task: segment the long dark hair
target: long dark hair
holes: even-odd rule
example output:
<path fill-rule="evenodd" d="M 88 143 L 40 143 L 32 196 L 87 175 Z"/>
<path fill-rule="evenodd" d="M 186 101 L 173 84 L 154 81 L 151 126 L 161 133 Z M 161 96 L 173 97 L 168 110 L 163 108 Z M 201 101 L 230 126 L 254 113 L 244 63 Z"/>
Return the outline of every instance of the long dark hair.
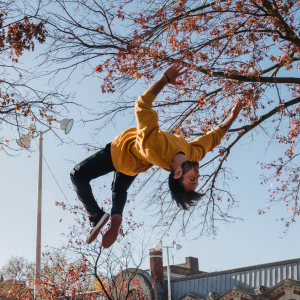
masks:
<path fill-rule="evenodd" d="M 191 206 L 197 205 L 196 204 L 204 194 L 199 193 L 194 191 L 185 191 L 185 189 L 182 182 L 183 178 L 183 174 L 180 178 L 174 180 L 174 172 L 172 171 L 169 176 L 169 181 L 168 181 L 172 199 L 175 200 L 178 206 L 183 208 L 185 210 L 189 210 L 187 209 Z"/>

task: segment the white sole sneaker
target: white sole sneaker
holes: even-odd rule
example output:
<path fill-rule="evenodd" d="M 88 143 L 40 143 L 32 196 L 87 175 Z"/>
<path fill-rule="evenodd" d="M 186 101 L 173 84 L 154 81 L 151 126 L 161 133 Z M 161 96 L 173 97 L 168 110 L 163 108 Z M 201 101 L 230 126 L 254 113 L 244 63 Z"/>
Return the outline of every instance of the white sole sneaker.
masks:
<path fill-rule="evenodd" d="M 102 227 L 106 224 L 110 217 L 111 216 L 107 213 L 105 213 L 96 225 L 95 227 L 91 227 L 88 234 L 86 242 L 87 244 L 91 244 L 97 237 Z"/>

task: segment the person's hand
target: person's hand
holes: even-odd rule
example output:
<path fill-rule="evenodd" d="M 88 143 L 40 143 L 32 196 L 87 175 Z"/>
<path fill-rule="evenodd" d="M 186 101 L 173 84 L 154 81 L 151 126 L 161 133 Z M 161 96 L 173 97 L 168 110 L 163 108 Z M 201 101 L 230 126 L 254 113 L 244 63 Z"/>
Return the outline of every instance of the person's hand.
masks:
<path fill-rule="evenodd" d="M 231 114 L 235 117 L 237 117 L 244 105 L 243 104 L 242 100 L 239 99 L 235 101 L 234 104 L 233 108 L 231 110 Z"/>
<path fill-rule="evenodd" d="M 177 78 L 188 71 L 188 68 L 185 68 L 182 64 L 178 63 L 176 63 L 172 65 L 172 66 L 165 70 L 164 74 L 162 75 L 166 78 L 163 78 L 169 81 L 167 82 L 174 85 L 184 85 L 184 82 L 180 80 L 177 80 Z"/>

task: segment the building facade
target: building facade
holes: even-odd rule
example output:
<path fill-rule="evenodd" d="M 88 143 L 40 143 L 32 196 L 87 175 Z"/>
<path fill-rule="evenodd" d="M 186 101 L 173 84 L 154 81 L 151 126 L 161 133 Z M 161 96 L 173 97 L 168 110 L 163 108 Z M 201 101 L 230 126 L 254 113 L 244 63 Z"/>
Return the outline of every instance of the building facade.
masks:
<path fill-rule="evenodd" d="M 198 259 L 193 257 L 186 257 L 186 264 L 170 265 L 171 281 L 172 300 L 255 300 L 300 300 L 300 258 L 234 269 L 211 273 L 200 271 L 198 265 Z M 138 270 L 136 275 L 141 281 L 150 296 L 151 300 L 167 300 L 167 269 L 163 265 L 162 254 L 162 250 L 158 251 L 150 248 L 149 252 L 150 266 L 150 270 Z M 152 283 L 155 276 L 156 282 L 154 288 Z M 127 270 L 131 272 L 134 270 Z"/>
<path fill-rule="evenodd" d="M 252 299 L 287 300 L 300 300 L 300 259 L 289 260 L 266 264 L 258 265 L 242 268 L 210 273 L 206 273 L 173 280 L 171 284 L 173 299 L 176 300 L 203 299 L 212 300 L 241 300 Z"/>

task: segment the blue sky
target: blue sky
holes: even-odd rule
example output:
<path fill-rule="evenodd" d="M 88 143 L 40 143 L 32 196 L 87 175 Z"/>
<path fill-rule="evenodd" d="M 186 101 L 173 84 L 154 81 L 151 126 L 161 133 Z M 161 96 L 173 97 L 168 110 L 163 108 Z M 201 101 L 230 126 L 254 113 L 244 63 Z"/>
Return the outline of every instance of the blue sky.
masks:
<path fill-rule="evenodd" d="M 259 176 L 262 172 L 257 162 L 266 159 L 270 161 L 278 157 L 278 147 L 272 148 L 265 153 L 266 137 L 261 136 L 256 138 L 255 143 L 249 144 L 252 136 L 248 136 L 240 141 L 239 145 L 233 149 L 227 163 L 235 170 L 235 174 L 239 179 L 232 183 L 231 189 L 240 206 L 233 210 L 233 214 L 245 220 L 229 225 L 219 224 L 220 231 L 215 238 L 205 237 L 195 240 L 188 240 L 180 236 L 176 236 L 176 241 L 184 247 L 178 252 L 173 251 L 175 264 L 183 263 L 186 256 L 198 257 L 200 270 L 207 271 L 214 271 L 295 258 L 299 256 L 298 251 L 300 243 L 297 237 L 299 224 L 297 223 L 291 227 L 286 236 L 282 237 L 284 224 L 276 220 L 285 215 L 286 208 L 280 204 L 272 208 L 263 216 L 258 216 L 258 209 L 268 206 L 264 202 L 268 198 L 267 187 L 261 185 Z M 0 152 L 1 165 L 0 180 L 1 184 L 0 237 L 0 269 L 11 255 L 24 256 L 33 261 L 35 256 L 35 238 L 36 216 L 38 156 L 37 146 L 33 140 L 32 147 L 33 152 L 23 151 L 16 157 L 10 157 Z M 65 201 L 64 197 L 44 162 L 43 170 L 42 245 L 60 245 L 63 239 L 60 234 L 68 231 L 68 226 L 74 223 L 73 217 L 55 206 L 55 201 Z M 74 164 L 80 162 L 90 154 L 81 147 L 62 143 L 50 132 L 44 136 L 44 156 L 61 188 L 71 204 L 75 204 L 74 200 L 76 196 L 70 185 L 69 174 Z M 87 66 L 75 72 L 66 89 L 75 93 L 76 100 L 90 108 L 101 109 L 96 102 L 98 99 L 109 100 L 110 96 L 101 94 L 100 83 L 96 76 L 81 81 L 83 75 L 92 71 Z M 149 212 L 145 211 L 144 193 L 125 207 L 129 210 L 135 207 L 135 221 L 144 221 L 150 248 L 160 236 L 151 232 L 152 220 Z M 75 120 L 74 126 L 69 135 L 64 137 L 67 142 L 69 138 L 78 143 L 89 142 L 91 129 L 95 124 L 87 124 L 84 128 L 79 121 L 80 113 L 77 109 L 70 107 L 70 111 L 64 115 Z M 132 116 L 124 115 L 117 118 L 115 124 L 108 127 L 95 136 L 102 147 L 118 134 L 132 125 Z M 112 173 L 102 178 L 94 181 L 94 192 L 102 187 L 100 197 L 110 197 L 110 183 L 112 179 Z M 1 135 L 13 140 L 18 137 L 17 132 L 4 127 Z M 128 96 L 137 97 L 145 88 L 142 83 L 138 83 Z M 27 66 L 35 54 L 25 53 L 20 61 Z M 178 227 L 172 230 L 170 235 L 163 238 L 164 245 L 168 244 L 171 239 L 175 238 Z M 41 80 L 33 84 L 47 88 L 45 82 Z M 142 266 L 145 270 L 149 266 L 147 258 Z M 66 74 L 61 73 L 57 79 L 62 81 Z M 63 138 L 63 134 L 59 129 L 54 130 Z M 140 230 L 136 235 L 143 235 L 144 231 Z M 208 160 L 211 154 L 207 154 Z"/>

